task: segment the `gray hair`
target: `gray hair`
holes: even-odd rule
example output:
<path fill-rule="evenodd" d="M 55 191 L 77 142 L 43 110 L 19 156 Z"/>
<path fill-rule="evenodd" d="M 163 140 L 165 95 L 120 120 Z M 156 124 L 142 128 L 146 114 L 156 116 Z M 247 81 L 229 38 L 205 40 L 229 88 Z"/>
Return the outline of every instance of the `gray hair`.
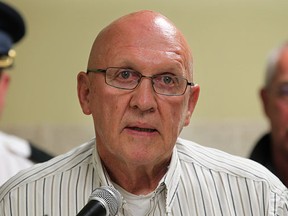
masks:
<path fill-rule="evenodd" d="M 265 78 L 264 87 L 266 87 L 266 88 L 271 84 L 272 80 L 278 69 L 278 66 L 279 60 L 284 49 L 288 48 L 288 41 L 285 42 L 271 51 L 268 56 L 267 58 L 267 62 L 265 74 Z"/>

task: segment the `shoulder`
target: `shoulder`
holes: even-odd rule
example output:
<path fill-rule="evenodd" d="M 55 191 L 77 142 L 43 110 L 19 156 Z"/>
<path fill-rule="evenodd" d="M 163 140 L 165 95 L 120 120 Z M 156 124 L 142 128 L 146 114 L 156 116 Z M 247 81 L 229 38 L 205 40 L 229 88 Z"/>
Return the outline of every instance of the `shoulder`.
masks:
<path fill-rule="evenodd" d="M 28 159 L 31 153 L 31 150 L 29 145 L 27 141 L 18 137 L 4 133 L 0 131 L 0 168 L 1 172 L 0 177 L 0 186 L 10 178 L 21 170 L 25 169 L 32 166 L 33 162 Z"/>
<path fill-rule="evenodd" d="M 18 189 L 28 184 L 39 181 L 56 176 L 60 175 L 66 172 L 76 170 L 74 169 L 79 169 L 80 166 L 86 166 L 92 162 L 92 158 L 93 146 L 96 144 L 94 139 L 64 154 L 58 156 L 44 163 L 37 164 L 27 169 L 20 172 L 7 181 L 5 184 L 0 187 L 0 202 L 6 194 L 13 190 Z"/>
<path fill-rule="evenodd" d="M 277 193 L 281 193 L 286 190 L 285 186 L 281 183 L 279 179 L 267 169 L 265 167 L 258 163 L 249 159 L 237 156 L 212 148 L 206 147 L 190 141 L 182 139 L 178 139 L 176 145 L 177 150 L 179 159 L 181 164 L 185 164 L 185 167 L 204 170 L 222 175 L 233 177 L 247 181 L 263 183 L 272 190 Z"/>
<path fill-rule="evenodd" d="M 31 152 L 31 150 L 28 141 L 19 137 L 5 133 L 0 131 L 0 143 L 3 148 L 12 153 L 21 157 L 22 157 L 26 158 L 30 156 Z"/>

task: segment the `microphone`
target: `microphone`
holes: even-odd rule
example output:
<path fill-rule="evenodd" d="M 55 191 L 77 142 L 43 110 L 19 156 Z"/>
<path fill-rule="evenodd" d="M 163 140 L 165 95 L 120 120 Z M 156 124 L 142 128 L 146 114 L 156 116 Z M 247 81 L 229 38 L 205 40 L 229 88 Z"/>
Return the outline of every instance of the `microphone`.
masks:
<path fill-rule="evenodd" d="M 89 198 L 88 202 L 76 216 L 114 216 L 118 213 L 119 209 L 122 204 L 121 194 L 115 189 L 111 187 L 107 186 L 103 186 L 95 189 L 89 197 Z"/>

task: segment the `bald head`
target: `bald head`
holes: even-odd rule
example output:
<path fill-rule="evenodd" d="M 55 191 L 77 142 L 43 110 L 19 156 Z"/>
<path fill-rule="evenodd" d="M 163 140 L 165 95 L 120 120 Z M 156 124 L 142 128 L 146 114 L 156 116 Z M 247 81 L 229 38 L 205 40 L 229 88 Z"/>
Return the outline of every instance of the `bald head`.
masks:
<path fill-rule="evenodd" d="M 175 53 L 181 56 L 184 62 L 185 68 L 190 75 L 192 74 L 192 57 L 189 48 L 185 39 L 181 32 L 175 27 L 173 23 L 164 16 L 156 12 L 144 10 L 132 13 L 124 16 L 114 21 L 100 32 L 94 42 L 91 51 L 88 64 L 88 68 L 97 68 L 102 67 L 102 68 L 114 66 L 120 66 L 118 65 L 111 65 L 109 62 L 109 56 L 112 51 L 114 52 L 118 49 L 132 48 L 134 47 L 161 51 Z"/>

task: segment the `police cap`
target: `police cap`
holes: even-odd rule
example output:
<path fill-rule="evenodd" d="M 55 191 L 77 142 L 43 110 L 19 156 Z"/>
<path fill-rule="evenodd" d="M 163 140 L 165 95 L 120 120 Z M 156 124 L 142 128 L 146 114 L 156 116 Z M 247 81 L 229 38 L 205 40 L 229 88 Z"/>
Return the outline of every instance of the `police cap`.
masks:
<path fill-rule="evenodd" d="M 0 68 L 3 68 L 10 67 L 13 63 L 15 55 L 15 51 L 12 50 L 13 44 L 17 43 L 25 34 L 25 24 L 23 19 L 19 12 L 18 12 L 13 8 L 5 3 L 1 1 L 0 2 Z"/>

